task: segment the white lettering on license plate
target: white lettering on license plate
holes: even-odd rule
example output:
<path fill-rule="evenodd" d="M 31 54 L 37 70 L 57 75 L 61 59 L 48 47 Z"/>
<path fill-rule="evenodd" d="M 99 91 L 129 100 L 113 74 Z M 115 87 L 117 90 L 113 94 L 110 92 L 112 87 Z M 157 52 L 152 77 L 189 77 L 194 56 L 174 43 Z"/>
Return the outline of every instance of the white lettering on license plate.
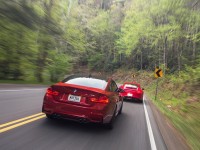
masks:
<path fill-rule="evenodd" d="M 127 96 L 133 96 L 133 94 L 129 93 L 128 92 Z"/>
<path fill-rule="evenodd" d="M 81 96 L 69 95 L 68 97 L 68 101 L 79 102 L 80 102 L 81 98 Z"/>

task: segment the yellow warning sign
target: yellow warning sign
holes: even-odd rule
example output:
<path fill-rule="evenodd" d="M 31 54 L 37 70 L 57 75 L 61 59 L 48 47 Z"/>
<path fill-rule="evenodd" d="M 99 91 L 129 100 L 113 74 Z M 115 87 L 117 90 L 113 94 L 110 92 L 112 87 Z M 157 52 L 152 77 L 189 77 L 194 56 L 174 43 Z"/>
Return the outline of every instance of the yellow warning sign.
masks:
<path fill-rule="evenodd" d="M 137 76 L 134 74 L 132 74 L 132 77 L 135 78 Z"/>
<path fill-rule="evenodd" d="M 162 69 L 161 69 L 157 67 L 155 70 L 155 74 L 154 74 L 156 78 L 162 77 L 163 75 Z"/>

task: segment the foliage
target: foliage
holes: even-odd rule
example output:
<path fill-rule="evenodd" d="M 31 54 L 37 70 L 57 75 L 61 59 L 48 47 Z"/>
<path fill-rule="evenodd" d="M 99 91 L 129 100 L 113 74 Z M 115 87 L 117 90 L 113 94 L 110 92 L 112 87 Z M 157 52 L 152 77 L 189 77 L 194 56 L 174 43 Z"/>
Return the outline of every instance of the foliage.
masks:
<path fill-rule="evenodd" d="M 61 53 L 62 54 L 59 54 L 54 51 L 53 50 L 50 54 L 50 58 L 52 58 L 48 60 L 47 70 L 49 71 L 50 77 L 50 81 L 53 82 L 57 82 L 58 80 L 62 80 L 65 75 L 66 74 L 70 72 L 71 70 L 70 58 L 66 55 Z"/>
<path fill-rule="evenodd" d="M 22 79 L 22 77 L 26 78 L 30 69 L 30 68 L 34 68 L 34 61 L 36 60 L 36 56 L 37 52 L 38 52 L 37 47 L 35 40 L 36 35 L 34 32 L 27 28 L 17 23 L 10 23 L 8 20 L 4 19 L 0 21 L 0 28 L 2 32 L 0 34 L 0 63 L 0 78 L 3 79 Z"/>
<path fill-rule="evenodd" d="M 134 69 L 134 72 L 144 75 L 138 81 L 154 88 L 155 84 L 147 80 L 154 77 L 142 70 L 154 70 L 155 66 L 159 66 L 163 69 L 165 78 L 164 85 L 171 87 L 173 91 L 167 90 L 166 95 L 160 95 L 165 98 L 170 95 L 171 99 L 164 102 L 169 102 L 175 106 L 180 104 L 185 111 L 185 106 L 182 100 L 189 96 L 199 96 L 200 74 L 200 1 L 196 0 L 102 0 L 11 0 L 7 1 L 0 0 L 0 79 L 9 81 L 12 80 L 24 80 L 23 83 L 29 82 L 56 82 L 68 74 L 77 70 L 82 71 L 89 69 L 92 71 L 111 73 L 120 68 Z M 188 89 L 192 95 L 183 93 L 179 94 L 184 89 L 183 84 L 188 85 Z M 129 77 L 125 77 L 122 81 L 131 80 L 132 72 L 123 71 L 123 73 L 129 74 Z M 195 149 L 196 144 L 192 143 Z M 169 84 L 168 80 L 174 84 Z"/>
<path fill-rule="evenodd" d="M 200 136 L 199 132 L 196 131 L 200 131 L 200 126 L 199 117 L 200 109 L 199 97 L 200 99 L 199 90 L 200 85 L 198 81 L 195 79 L 199 80 L 199 76 L 195 76 L 199 74 L 199 72 L 196 68 L 192 69 L 190 66 L 187 70 L 187 71 L 181 73 L 181 76 L 177 74 L 178 75 L 167 75 L 167 77 L 160 79 L 157 100 L 155 100 L 155 91 L 156 83 L 155 81 L 148 85 L 146 89 L 147 92 L 153 102 L 173 123 L 176 128 L 183 134 L 186 139 L 186 140 L 191 147 L 193 149 L 197 149 L 200 145 L 198 140 Z"/>
<path fill-rule="evenodd" d="M 200 135 L 200 128 L 200 122 L 199 118 L 200 108 L 200 95 L 199 91 L 200 86 L 196 79 L 199 79 L 199 72 L 197 68 L 192 68 L 187 66 L 187 71 L 182 72 L 179 76 L 178 72 L 172 75 L 166 75 L 159 79 L 158 86 L 158 93 L 156 101 L 155 96 L 157 80 L 154 76 L 153 71 L 138 71 L 134 69 L 118 69 L 115 73 L 114 71 L 113 77 L 117 82 L 121 84 L 125 82 L 130 81 L 130 82 L 135 81 L 141 84 L 141 86 L 145 89 L 144 91 L 147 97 L 156 105 L 158 109 L 168 117 L 173 124 L 181 133 L 184 137 L 191 148 L 192 149 L 198 149 L 200 145 L 199 141 Z M 132 74 L 136 75 L 133 79 Z"/>
<path fill-rule="evenodd" d="M 85 68 L 89 67 L 91 70 L 98 71 L 111 72 L 121 67 L 151 70 L 157 65 L 163 68 L 164 73 L 169 74 L 179 71 L 179 76 L 189 69 L 186 66 L 196 67 L 196 64 L 200 64 L 199 58 L 200 52 L 200 18 L 199 11 L 200 7 L 198 2 L 191 0 L 179 0 L 175 2 L 174 0 L 130 0 L 124 1 L 100 0 L 96 1 L 92 0 L 61 0 L 57 1 L 53 0 L 12 0 L 0 2 L 0 65 L 0 77 L 3 79 L 12 79 L 35 80 L 42 82 L 47 79 L 55 81 L 68 71 L 76 70 L 76 68 Z M 54 76 L 53 70 L 57 63 L 62 65 L 58 67 L 59 76 L 51 78 L 50 76 Z M 50 75 L 46 72 L 51 72 Z M 197 67 L 196 71 L 199 72 Z"/>
<path fill-rule="evenodd" d="M 172 70 L 182 70 L 185 64 L 191 65 L 191 62 L 195 61 L 200 53 L 199 45 L 198 38 L 199 40 L 200 20 L 199 11 L 199 7 L 195 9 L 191 10 L 191 7 L 187 6 L 184 0 L 179 0 L 175 2 L 174 0 L 152 0 L 151 2 L 147 0 L 133 0 L 131 4 L 130 8 L 126 10 L 125 15 L 126 13 L 121 29 L 121 33 L 119 34 L 119 38 L 116 42 L 118 47 L 118 51 L 120 54 L 124 54 L 128 57 L 136 58 L 137 56 L 141 57 L 140 62 L 142 67 L 137 67 L 137 63 L 135 60 L 135 66 L 139 69 L 145 68 L 145 64 L 150 68 L 164 64 L 163 70 L 169 68 Z M 151 57 L 146 57 L 144 53 L 150 56 Z"/>
<path fill-rule="evenodd" d="M 1 31 L 0 36 L 0 67 L 0 75 L 1 79 L 11 79 L 36 80 L 42 83 L 46 77 L 45 70 L 49 70 L 51 76 L 50 79 L 55 82 L 58 78 L 66 73 L 66 69 L 70 69 L 71 64 L 74 57 L 79 53 L 84 51 L 86 46 L 86 42 L 83 31 L 80 27 L 80 23 L 74 18 L 70 19 L 68 8 L 69 10 L 69 2 L 64 0 L 58 2 L 58 1 L 49 0 L 35 1 L 12 0 L 8 2 L 0 2 L 0 15 L 2 19 L 0 21 L 0 27 Z M 55 78 L 55 73 L 59 74 Z M 56 68 L 55 65 L 61 65 Z M 52 57 L 53 53 L 56 57 Z M 56 70 L 52 71 L 54 67 Z M 51 63 L 48 61 L 51 60 Z"/>

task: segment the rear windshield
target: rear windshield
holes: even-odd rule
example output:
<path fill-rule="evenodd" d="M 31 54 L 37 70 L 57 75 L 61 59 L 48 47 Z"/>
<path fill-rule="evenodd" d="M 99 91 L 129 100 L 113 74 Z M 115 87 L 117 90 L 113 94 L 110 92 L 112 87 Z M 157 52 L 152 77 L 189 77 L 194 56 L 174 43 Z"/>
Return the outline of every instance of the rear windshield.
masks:
<path fill-rule="evenodd" d="M 64 83 L 67 83 L 77 85 L 89 87 L 96 88 L 104 90 L 106 88 L 107 82 L 104 80 L 93 78 L 82 77 L 78 77 L 76 78 L 68 78 L 67 80 L 63 80 Z"/>
<path fill-rule="evenodd" d="M 137 85 L 131 84 L 125 84 L 124 88 L 127 89 L 137 89 L 139 87 Z"/>

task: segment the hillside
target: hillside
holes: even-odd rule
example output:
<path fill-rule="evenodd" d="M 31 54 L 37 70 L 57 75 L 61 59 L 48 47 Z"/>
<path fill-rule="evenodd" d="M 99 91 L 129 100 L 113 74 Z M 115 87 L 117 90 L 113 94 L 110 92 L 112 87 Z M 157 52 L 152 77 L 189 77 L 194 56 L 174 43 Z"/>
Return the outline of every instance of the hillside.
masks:
<path fill-rule="evenodd" d="M 199 68 L 196 68 L 192 74 L 192 70 L 187 71 L 189 72 L 182 73 L 182 76 L 174 75 L 166 75 L 162 78 L 159 78 L 157 101 L 156 99 L 155 101 L 156 81 L 157 80 L 154 76 L 154 72 L 140 71 L 121 69 L 115 72 L 112 76 L 118 81 L 116 82 L 122 83 L 126 81 L 135 81 L 140 83 L 144 89 L 145 93 L 157 107 L 160 111 L 168 117 L 174 125 L 186 139 L 189 144 L 192 148 L 196 150 L 200 147 L 199 138 L 200 140 L 200 122 L 199 118 L 200 110 L 200 76 L 197 76 L 199 72 L 195 72 Z M 136 76 L 134 79 L 131 74 L 135 74 Z"/>
<path fill-rule="evenodd" d="M 64 78 L 64 76 L 74 73 L 91 73 L 107 75 L 113 75 L 114 79 L 119 83 L 126 81 L 135 81 L 140 83 L 148 96 L 161 111 L 172 120 L 174 124 L 183 134 L 194 149 L 199 149 L 200 145 L 198 141 L 200 138 L 200 111 L 200 98 L 199 94 L 200 88 L 200 0 L 58 0 L 12 0 L 6 1 L 0 0 L 0 82 L 5 83 L 33 83 L 46 84 L 58 82 Z M 155 95 L 156 81 L 154 74 L 154 67 L 158 67 L 163 69 L 164 77 L 159 79 L 158 98 L 154 100 Z M 134 79 L 133 74 L 136 76 Z"/>

